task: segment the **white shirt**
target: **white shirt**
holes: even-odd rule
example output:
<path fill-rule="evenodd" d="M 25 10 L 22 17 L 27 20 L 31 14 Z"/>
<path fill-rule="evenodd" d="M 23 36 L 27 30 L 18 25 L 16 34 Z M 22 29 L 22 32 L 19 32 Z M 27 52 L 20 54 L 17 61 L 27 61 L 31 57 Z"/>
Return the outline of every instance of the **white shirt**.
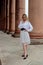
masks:
<path fill-rule="evenodd" d="M 20 21 L 20 24 L 18 26 L 19 29 L 24 28 L 29 32 L 31 32 L 33 29 L 33 27 L 29 21 L 23 22 L 24 21 Z"/>

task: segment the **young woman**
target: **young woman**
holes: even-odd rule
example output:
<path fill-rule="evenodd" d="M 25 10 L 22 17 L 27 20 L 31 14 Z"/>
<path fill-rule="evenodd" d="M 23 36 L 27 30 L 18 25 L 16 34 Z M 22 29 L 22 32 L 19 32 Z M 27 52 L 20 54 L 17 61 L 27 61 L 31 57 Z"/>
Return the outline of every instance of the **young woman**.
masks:
<path fill-rule="evenodd" d="M 22 17 L 22 22 L 21 20 L 18 26 L 18 27 L 20 30 L 20 38 L 21 42 L 23 45 L 24 54 L 21 56 L 25 58 L 22 59 L 26 59 L 28 57 L 27 48 L 28 44 L 30 44 L 30 40 L 29 31 L 30 33 L 33 29 L 32 25 L 31 24 L 27 19 L 27 15 L 25 14 L 23 14 Z"/>

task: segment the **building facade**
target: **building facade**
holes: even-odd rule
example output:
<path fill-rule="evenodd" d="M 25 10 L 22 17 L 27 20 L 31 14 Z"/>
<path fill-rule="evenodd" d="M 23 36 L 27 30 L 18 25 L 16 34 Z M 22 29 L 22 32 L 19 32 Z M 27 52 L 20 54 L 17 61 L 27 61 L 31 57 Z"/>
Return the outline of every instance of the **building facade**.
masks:
<path fill-rule="evenodd" d="M 15 35 L 15 34 L 19 34 L 20 31 L 18 30 L 18 23 L 19 23 L 19 21 L 21 20 L 22 14 L 26 13 L 28 17 L 29 20 L 32 24 L 33 25 L 33 31 L 30 33 L 31 38 L 43 38 L 43 0 L 0 0 L 2 4 L 0 4 L 1 7 L 0 7 L 1 11 L 0 11 L 0 30 L 2 30 L 8 33 L 11 33 Z M 2 5 L 3 4 L 3 5 Z"/>

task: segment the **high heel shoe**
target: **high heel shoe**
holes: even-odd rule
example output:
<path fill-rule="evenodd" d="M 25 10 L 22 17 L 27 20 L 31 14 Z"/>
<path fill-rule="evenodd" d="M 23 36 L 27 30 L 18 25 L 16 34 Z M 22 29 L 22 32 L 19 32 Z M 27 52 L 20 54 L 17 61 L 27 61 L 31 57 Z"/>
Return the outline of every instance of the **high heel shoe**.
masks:
<path fill-rule="evenodd" d="M 24 57 L 24 55 L 21 56 Z"/>
<path fill-rule="evenodd" d="M 27 53 L 26 57 L 23 58 L 24 60 L 27 59 L 28 55 Z"/>

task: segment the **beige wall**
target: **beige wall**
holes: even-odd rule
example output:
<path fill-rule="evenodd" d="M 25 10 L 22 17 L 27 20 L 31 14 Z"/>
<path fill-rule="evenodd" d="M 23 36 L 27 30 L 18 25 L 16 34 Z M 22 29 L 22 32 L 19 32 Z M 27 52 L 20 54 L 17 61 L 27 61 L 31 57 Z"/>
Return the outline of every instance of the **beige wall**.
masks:
<path fill-rule="evenodd" d="M 29 18 L 31 22 L 33 25 L 34 29 L 32 35 L 38 37 L 43 37 L 43 0 L 30 0 L 29 3 Z"/>

